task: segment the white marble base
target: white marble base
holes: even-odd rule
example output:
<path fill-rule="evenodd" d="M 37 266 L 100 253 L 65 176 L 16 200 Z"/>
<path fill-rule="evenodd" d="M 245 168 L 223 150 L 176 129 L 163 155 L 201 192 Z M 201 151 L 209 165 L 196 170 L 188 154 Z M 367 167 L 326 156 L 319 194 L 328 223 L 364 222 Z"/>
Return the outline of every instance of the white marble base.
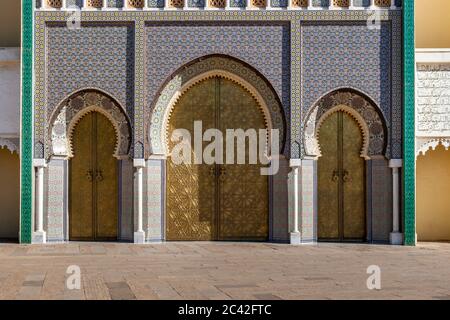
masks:
<path fill-rule="evenodd" d="M 398 232 L 393 232 L 391 233 L 390 234 L 390 244 L 393 245 L 403 245 L 403 234 Z"/>
<path fill-rule="evenodd" d="M 45 244 L 47 242 L 46 239 L 46 232 L 42 232 L 36 231 L 32 233 L 32 244 Z"/>
<path fill-rule="evenodd" d="M 290 244 L 293 245 L 300 245 L 301 243 L 301 236 L 299 232 L 291 232 L 290 235 Z"/>
<path fill-rule="evenodd" d="M 145 232 L 135 232 L 134 235 L 134 243 L 137 244 L 144 244 L 145 242 Z"/>

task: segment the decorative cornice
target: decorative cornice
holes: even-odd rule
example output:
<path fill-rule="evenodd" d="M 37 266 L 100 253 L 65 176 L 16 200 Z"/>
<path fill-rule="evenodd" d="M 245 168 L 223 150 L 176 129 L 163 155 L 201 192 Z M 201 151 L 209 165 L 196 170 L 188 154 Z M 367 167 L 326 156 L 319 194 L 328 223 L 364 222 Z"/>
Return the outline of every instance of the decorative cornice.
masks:
<path fill-rule="evenodd" d="M 6 148 L 12 153 L 17 152 L 15 153 L 20 154 L 20 147 L 14 143 L 14 142 L 9 139 L 3 138 L 0 137 L 0 148 Z"/>
<path fill-rule="evenodd" d="M 436 137 L 434 138 L 417 138 L 417 140 L 416 157 L 422 155 L 426 155 L 427 151 L 433 150 L 433 151 L 438 147 L 436 146 L 442 145 L 447 151 L 450 147 L 450 137 Z"/>
<path fill-rule="evenodd" d="M 117 5 L 110 6 L 107 0 L 86 0 L 81 7 L 74 7 L 84 11 L 102 11 L 119 10 L 128 11 L 165 10 L 169 11 L 180 10 L 186 11 L 203 9 L 204 10 L 242 10 L 244 9 L 249 11 L 260 10 L 278 10 L 283 9 L 304 11 L 311 10 L 359 10 L 363 9 L 378 10 L 393 10 L 402 9 L 397 4 L 395 0 L 376 0 L 366 5 L 364 3 L 358 4 L 351 0 L 337 2 L 333 1 L 329 1 L 328 5 L 318 3 L 313 0 L 290 0 L 283 2 L 275 2 L 271 0 L 256 0 L 240 1 L 220 0 L 213 1 L 209 0 L 193 4 L 188 0 L 170 0 L 159 3 L 149 4 L 148 0 L 123 0 L 122 4 L 119 8 Z M 46 11 L 75 10 L 72 4 L 69 8 L 67 0 L 40 0 L 42 4 L 38 9 L 40 11 Z"/>

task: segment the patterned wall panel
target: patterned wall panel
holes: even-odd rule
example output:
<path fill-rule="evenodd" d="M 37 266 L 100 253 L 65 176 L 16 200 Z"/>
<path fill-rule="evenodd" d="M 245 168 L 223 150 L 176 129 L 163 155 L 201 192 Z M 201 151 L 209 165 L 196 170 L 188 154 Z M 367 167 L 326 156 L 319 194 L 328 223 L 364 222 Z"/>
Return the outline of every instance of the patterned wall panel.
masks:
<path fill-rule="evenodd" d="M 435 137 L 443 136 L 450 136 L 450 111 L 448 107 L 450 104 L 450 64 L 446 63 L 418 63 L 416 68 L 417 72 L 416 107 L 416 136 L 423 136 Z"/>
<path fill-rule="evenodd" d="M 275 241 L 287 241 L 289 238 L 288 212 L 289 208 L 288 197 L 288 174 L 290 170 L 288 161 L 283 156 L 279 163 L 280 167 L 278 173 L 272 177 L 271 186 L 271 193 L 273 194 L 271 206 L 272 214 L 271 213 L 272 220 L 271 227 L 271 239 Z"/>
<path fill-rule="evenodd" d="M 49 163 L 45 173 L 45 179 L 46 195 L 45 204 L 46 212 L 44 215 L 44 229 L 47 233 L 47 241 L 53 241 L 60 242 L 65 240 L 66 224 L 66 201 L 67 197 L 65 185 L 66 185 L 67 169 L 66 171 L 67 161 L 63 160 L 51 160 Z"/>
<path fill-rule="evenodd" d="M 70 8 L 70 7 L 75 6 L 79 7 L 77 8 L 82 8 L 83 6 L 83 0 L 66 0 L 66 6 Z"/>
<path fill-rule="evenodd" d="M 164 8 L 165 2 L 164 0 L 148 0 L 148 2 L 147 3 L 149 8 Z"/>
<path fill-rule="evenodd" d="M 218 24 L 204 23 L 171 23 L 147 24 L 146 37 L 146 110 L 148 119 L 152 104 L 155 100 L 156 95 L 170 75 L 174 73 L 177 69 L 197 58 L 212 54 L 222 54 L 232 56 L 249 64 L 263 74 L 274 88 L 282 102 L 287 118 L 289 118 L 290 102 L 290 34 L 289 25 L 282 23 L 225 23 Z"/>
<path fill-rule="evenodd" d="M 369 29 L 365 23 L 333 22 L 308 22 L 302 24 L 301 33 L 302 48 L 301 52 L 302 60 L 302 115 L 306 114 L 316 100 L 323 96 L 331 90 L 342 87 L 350 87 L 361 91 L 371 97 L 381 109 L 387 122 L 388 128 L 390 129 L 392 102 L 392 94 L 391 81 L 394 76 L 398 82 L 401 76 L 400 72 L 392 73 L 392 57 L 391 53 L 393 49 L 391 30 L 391 24 L 383 21 L 380 29 Z M 395 103 L 399 109 L 401 100 L 397 97 Z M 394 118 L 401 124 L 401 113 Z M 401 152 L 401 145 L 400 151 L 396 149 L 396 153 Z M 397 136 L 401 133 L 398 129 Z"/>
<path fill-rule="evenodd" d="M 68 29 L 65 24 L 49 24 L 46 29 L 47 43 L 47 69 L 46 80 L 47 86 L 46 90 L 47 96 L 47 118 L 58 104 L 71 93 L 77 90 L 94 87 L 104 90 L 116 98 L 127 110 L 128 114 L 132 119 L 134 104 L 134 31 L 132 25 L 120 24 L 107 24 L 98 23 L 85 25 L 79 30 Z"/>
<path fill-rule="evenodd" d="M 317 173 L 316 162 L 312 160 L 303 160 L 300 174 L 302 178 L 300 183 L 301 197 L 301 205 L 299 221 L 301 237 L 303 242 L 309 242 L 317 239 L 316 228 L 317 220 L 316 222 L 317 216 L 313 213 L 317 212 L 316 200 L 316 189 L 317 183 L 315 180 Z"/>
<path fill-rule="evenodd" d="M 22 41 L 21 60 L 22 64 L 21 77 L 21 135 L 22 139 L 20 155 L 21 163 L 21 209 L 20 232 L 20 243 L 31 243 L 32 237 L 32 211 L 33 201 L 33 170 L 32 166 L 33 156 L 33 114 L 33 35 L 34 31 L 33 14 L 33 8 L 34 4 L 32 0 L 22 0 Z"/>
<path fill-rule="evenodd" d="M 135 81 L 140 87 L 135 89 L 135 116 L 137 120 L 135 138 L 143 139 L 142 129 L 144 125 L 143 115 L 144 111 L 143 102 L 143 81 L 139 79 L 149 78 L 149 73 L 160 78 L 157 82 L 147 84 L 146 103 L 148 112 L 151 98 L 167 77 L 183 63 L 205 54 L 229 52 L 256 67 L 274 86 L 281 98 L 285 107 L 291 109 L 291 114 L 287 116 L 288 124 L 292 120 L 291 132 L 295 139 L 291 142 L 293 158 L 299 156 L 298 143 L 301 139 L 301 117 L 302 93 L 300 89 L 301 51 L 301 40 L 300 25 L 320 21 L 340 21 L 358 25 L 363 28 L 371 13 L 367 11 L 341 11 L 335 10 L 313 11 L 275 11 L 222 12 L 218 11 L 186 11 L 119 12 L 98 12 L 82 13 L 82 21 L 110 21 L 116 23 L 128 21 L 137 25 L 139 32 L 135 35 L 139 40 L 136 44 L 136 63 L 148 65 L 147 61 L 143 62 L 140 57 L 144 57 L 145 49 L 141 41 L 141 24 L 146 20 L 152 26 L 162 31 L 154 30 L 155 39 L 163 38 L 158 44 L 151 46 L 147 45 L 153 57 L 158 56 L 160 60 L 154 59 L 144 75 L 136 68 Z M 45 103 L 43 95 L 42 76 L 45 66 L 42 58 L 46 49 L 43 43 L 44 21 L 65 21 L 67 14 L 63 12 L 37 12 L 36 17 L 36 41 L 37 68 L 36 85 L 39 89 L 36 94 L 36 133 L 37 138 L 41 132 L 46 118 L 42 116 Z M 401 115 L 401 77 L 396 76 L 402 72 L 400 66 L 401 56 L 401 34 L 395 31 L 392 35 L 392 64 L 400 67 L 392 69 L 393 104 L 392 119 L 399 119 Z M 261 34 L 265 40 L 274 38 L 266 32 L 269 27 L 282 24 L 294 32 L 284 31 L 283 45 L 267 45 L 268 41 L 261 41 Z M 383 23 L 392 24 L 393 30 L 398 30 L 401 20 L 401 11 L 382 11 L 379 16 Z M 272 71 L 273 51 L 282 52 L 283 67 L 293 72 L 283 71 L 281 77 L 279 70 Z M 394 120 L 392 124 L 393 130 L 401 132 L 401 121 Z M 171 44 L 178 38 L 176 58 Z M 400 134 L 395 133 L 392 140 L 397 139 L 395 146 L 400 144 Z M 167 27 L 175 31 L 179 35 L 171 37 Z M 249 32 L 248 24 L 258 31 Z M 223 28 L 224 24 L 236 26 L 234 28 Z M 401 157 L 401 146 L 395 153 Z M 195 22 L 203 28 L 193 28 Z M 146 51 L 145 55 L 149 61 L 150 54 Z M 173 62 L 178 62 L 177 67 L 169 64 Z M 232 47 L 236 50 L 222 50 Z M 254 54 L 258 59 L 250 58 Z M 207 33 L 206 29 L 215 30 Z M 135 147 L 140 144 L 137 139 Z"/>
<path fill-rule="evenodd" d="M 144 225 L 143 225 L 147 241 L 157 241 L 163 239 L 164 205 L 163 201 L 165 192 L 163 183 L 164 179 L 163 173 L 164 171 L 163 160 L 147 160 L 144 177 L 145 178 L 144 211 Z"/>
<path fill-rule="evenodd" d="M 371 160 L 370 170 L 371 177 L 370 196 L 372 205 L 371 208 L 372 213 L 371 218 L 371 229 L 372 241 L 377 242 L 382 242 L 389 243 L 389 236 L 392 231 L 392 169 L 388 167 L 388 161 L 383 159 Z"/>
<path fill-rule="evenodd" d="M 124 6 L 124 0 L 107 0 L 107 6 L 113 8 L 123 8 Z"/>
<path fill-rule="evenodd" d="M 403 196 L 404 224 L 404 241 L 405 245 L 416 245 L 416 240 L 415 197 L 415 109 L 415 67 L 414 14 L 414 1 L 404 1 L 403 16 L 403 67 L 404 77 L 403 90 L 404 112 L 403 125 L 404 142 L 403 146 L 404 150 L 403 186 L 404 198 Z"/>
<path fill-rule="evenodd" d="M 134 170 L 132 160 L 121 160 L 120 164 L 120 220 L 119 230 L 120 240 L 133 240 L 134 225 L 133 220 L 133 174 Z"/>
<path fill-rule="evenodd" d="M 370 0 L 353 0 L 353 6 L 358 7 L 366 7 L 370 6 Z"/>

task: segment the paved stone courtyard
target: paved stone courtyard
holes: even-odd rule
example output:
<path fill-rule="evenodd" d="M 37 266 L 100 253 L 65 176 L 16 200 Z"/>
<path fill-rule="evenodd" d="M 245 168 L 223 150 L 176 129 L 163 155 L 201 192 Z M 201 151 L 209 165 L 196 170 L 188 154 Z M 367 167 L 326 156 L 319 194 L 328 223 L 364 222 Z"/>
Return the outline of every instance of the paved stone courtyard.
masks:
<path fill-rule="evenodd" d="M 224 243 L 174 242 L 165 244 L 136 245 L 125 243 L 75 243 L 38 246 L 22 246 L 15 244 L 0 244 L 0 299 L 383 299 L 450 299 L 450 244 L 420 244 L 417 248 L 348 244 L 323 244 L 297 247 L 283 244 L 259 243 Z M 72 265 L 80 266 L 81 273 L 81 290 L 66 289 L 67 268 Z M 381 290 L 367 290 L 367 268 L 371 265 L 378 265 L 381 269 Z"/>

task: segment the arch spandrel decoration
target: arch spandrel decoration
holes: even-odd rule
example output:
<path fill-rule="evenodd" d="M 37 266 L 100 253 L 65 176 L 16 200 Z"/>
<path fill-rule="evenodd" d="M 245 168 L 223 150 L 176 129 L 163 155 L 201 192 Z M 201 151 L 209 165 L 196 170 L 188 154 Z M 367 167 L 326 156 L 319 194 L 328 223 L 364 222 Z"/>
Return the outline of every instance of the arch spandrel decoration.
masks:
<path fill-rule="evenodd" d="M 77 123 L 87 114 L 91 112 L 98 112 L 104 115 L 110 120 L 114 127 L 116 132 L 117 144 L 114 156 L 117 158 L 123 158 L 128 157 L 131 144 L 131 129 L 130 122 L 123 109 L 115 100 L 108 95 L 98 90 L 84 90 L 72 95 L 62 103 L 53 116 L 49 130 L 50 151 L 49 149 L 50 156 L 57 156 L 69 158 L 73 156 L 71 141 L 71 136 Z"/>
<path fill-rule="evenodd" d="M 450 137 L 440 137 L 438 138 L 425 138 L 427 139 L 419 138 L 417 139 L 416 158 L 420 155 L 425 156 L 428 151 L 433 150 L 433 151 L 440 145 L 441 145 L 447 150 L 449 150 L 450 146 Z"/>
<path fill-rule="evenodd" d="M 170 117 L 171 110 L 180 96 L 189 88 L 196 83 L 213 76 L 218 76 L 226 78 L 235 82 L 242 86 L 253 95 L 262 107 L 265 116 L 268 122 L 268 129 L 278 129 L 280 133 L 280 154 L 283 149 L 286 133 L 283 109 L 275 92 L 266 81 L 255 71 L 243 63 L 232 58 L 220 56 L 210 56 L 197 61 L 180 70 L 165 86 L 161 92 L 152 111 L 151 115 L 149 131 L 147 136 L 150 154 L 167 155 L 166 144 L 166 130 L 167 122 Z"/>
<path fill-rule="evenodd" d="M 363 138 L 363 147 L 361 153 L 361 157 L 368 159 L 375 156 L 385 156 L 386 148 L 387 132 L 384 121 L 376 106 L 361 94 L 352 90 L 339 90 L 331 93 L 320 99 L 313 107 L 306 119 L 305 129 L 303 141 L 304 155 L 317 158 L 321 156 L 318 140 L 318 136 L 321 125 L 328 116 L 333 113 L 339 111 L 345 112 L 352 116 L 357 122 L 362 132 Z"/>

